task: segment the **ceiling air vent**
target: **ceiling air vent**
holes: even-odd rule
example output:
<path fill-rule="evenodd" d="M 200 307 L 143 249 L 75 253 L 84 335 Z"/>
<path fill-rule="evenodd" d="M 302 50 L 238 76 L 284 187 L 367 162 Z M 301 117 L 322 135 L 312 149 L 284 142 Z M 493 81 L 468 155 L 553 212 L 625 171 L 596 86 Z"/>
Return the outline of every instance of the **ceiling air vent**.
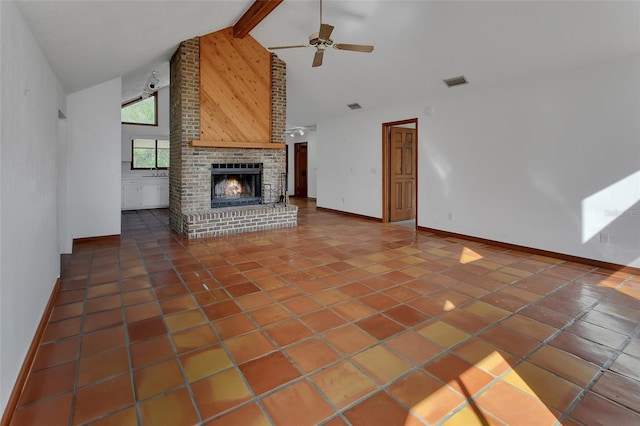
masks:
<path fill-rule="evenodd" d="M 356 103 L 346 105 L 352 110 L 360 109 L 362 108 L 360 104 Z"/>
<path fill-rule="evenodd" d="M 455 77 L 443 80 L 447 87 L 452 87 L 465 84 L 469 84 L 465 76 L 457 76 L 459 77 Z"/>

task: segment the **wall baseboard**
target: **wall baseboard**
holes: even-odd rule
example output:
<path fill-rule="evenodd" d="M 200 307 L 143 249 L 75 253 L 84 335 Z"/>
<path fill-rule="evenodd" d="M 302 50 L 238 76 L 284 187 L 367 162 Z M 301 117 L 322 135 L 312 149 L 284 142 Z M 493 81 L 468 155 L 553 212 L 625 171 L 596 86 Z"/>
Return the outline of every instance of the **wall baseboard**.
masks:
<path fill-rule="evenodd" d="M 92 237 L 76 238 L 72 240 L 74 245 L 79 243 L 83 244 L 90 243 L 101 243 L 108 244 L 115 243 L 119 242 L 121 238 L 121 234 L 113 234 L 115 235 L 96 236 Z"/>
<path fill-rule="evenodd" d="M 52 290 L 51 294 L 26 355 L 9 398 L 0 422 L 0 426 L 9 426 L 14 414 L 32 368 L 39 347 L 41 342 L 50 317 L 54 307 L 55 301 L 60 290 L 62 280 L 58 278 Z"/>
<path fill-rule="evenodd" d="M 299 197 L 294 194 L 293 195 L 289 195 L 289 198 L 292 198 L 302 200 L 314 201 L 318 200 L 314 197 Z"/>
<path fill-rule="evenodd" d="M 373 217 L 344 211 L 336 210 L 324 207 L 320 207 L 316 206 L 316 209 L 339 214 L 346 216 L 358 218 L 382 223 L 382 219 L 380 218 Z"/>
<path fill-rule="evenodd" d="M 558 259 L 587 265 L 614 271 L 632 274 L 636 275 L 640 274 L 640 268 L 631 267 L 629 266 L 586 258 L 550 251 L 523 246 L 519 245 L 492 240 L 441 230 L 419 226 L 417 229 L 420 231 L 427 232 L 442 236 L 458 238 L 513 250 L 516 250 L 542 256 L 552 257 Z"/>

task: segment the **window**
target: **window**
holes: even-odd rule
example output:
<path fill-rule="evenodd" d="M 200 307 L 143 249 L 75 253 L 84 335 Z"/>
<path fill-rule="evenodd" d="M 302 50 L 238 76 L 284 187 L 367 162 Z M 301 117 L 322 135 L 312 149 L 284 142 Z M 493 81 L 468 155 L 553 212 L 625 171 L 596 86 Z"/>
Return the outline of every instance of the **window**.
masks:
<path fill-rule="evenodd" d="M 168 169 L 170 164 L 169 161 L 169 140 L 142 139 L 132 139 L 132 169 Z"/>
<path fill-rule="evenodd" d="M 157 107 L 158 103 L 157 98 L 157 92 L 146 98 L 139 98 L 124 104 L 121 108 L 121 120 L 123 124 L 131 124 L 155 126 L 158 126 L 157 115 Z"/>

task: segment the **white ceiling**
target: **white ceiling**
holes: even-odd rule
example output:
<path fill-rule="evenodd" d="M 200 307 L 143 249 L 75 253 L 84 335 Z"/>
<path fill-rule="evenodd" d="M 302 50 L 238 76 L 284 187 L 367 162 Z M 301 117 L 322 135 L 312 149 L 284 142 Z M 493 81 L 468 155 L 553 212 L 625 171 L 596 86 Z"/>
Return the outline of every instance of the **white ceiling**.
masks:
<path fill-rule="evenodd" d="M 345 113 L 349 103 L 358 102 L 365 108 L 376 108 L 388 102 L 422 99 L 446 89 L 442 79 L 464 74 L 472 85 L 489 85 L 501 81 L 608 60 L 640 52 L 640 1 L 619 2 L 615 1 L 475 1 L 329 0 L 324 2 L 323 21 L 336 27 L 331 38 L 337 43 L 373 44 L 376 48 L 372 54 L 327 50 L 322 68 L 311 68 L 314 49 L 288 49 L 275 52 L 287 63 L 288 125 L 313 125 L 319 118 Z M 182 40 L 232 26 L 254 0 L 148 1 L 40 1 L 20 0 L 19 4 L 25 18 L 66 90 L 70 93 L 123 75 L 123 101 L 139 96 L 151 72 L 156 70 L 163 84 L 168 84 L 168 60 Z M 250 33 L 264 46 L 304 44 L 319 27 L 319 3 L 315 0 L 286 0 Z"/>

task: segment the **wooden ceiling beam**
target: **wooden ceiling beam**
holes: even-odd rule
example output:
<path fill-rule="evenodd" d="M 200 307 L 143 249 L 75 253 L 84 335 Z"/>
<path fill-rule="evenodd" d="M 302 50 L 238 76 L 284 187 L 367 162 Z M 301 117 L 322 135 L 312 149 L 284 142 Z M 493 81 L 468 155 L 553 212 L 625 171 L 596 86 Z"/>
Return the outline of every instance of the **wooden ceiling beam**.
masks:
<path fill-rule="evenodd" d="M 276 8 L 284 0 L 256 0 L 236 23 L 233 27 L 233 38 L 243 38 Z"/>

